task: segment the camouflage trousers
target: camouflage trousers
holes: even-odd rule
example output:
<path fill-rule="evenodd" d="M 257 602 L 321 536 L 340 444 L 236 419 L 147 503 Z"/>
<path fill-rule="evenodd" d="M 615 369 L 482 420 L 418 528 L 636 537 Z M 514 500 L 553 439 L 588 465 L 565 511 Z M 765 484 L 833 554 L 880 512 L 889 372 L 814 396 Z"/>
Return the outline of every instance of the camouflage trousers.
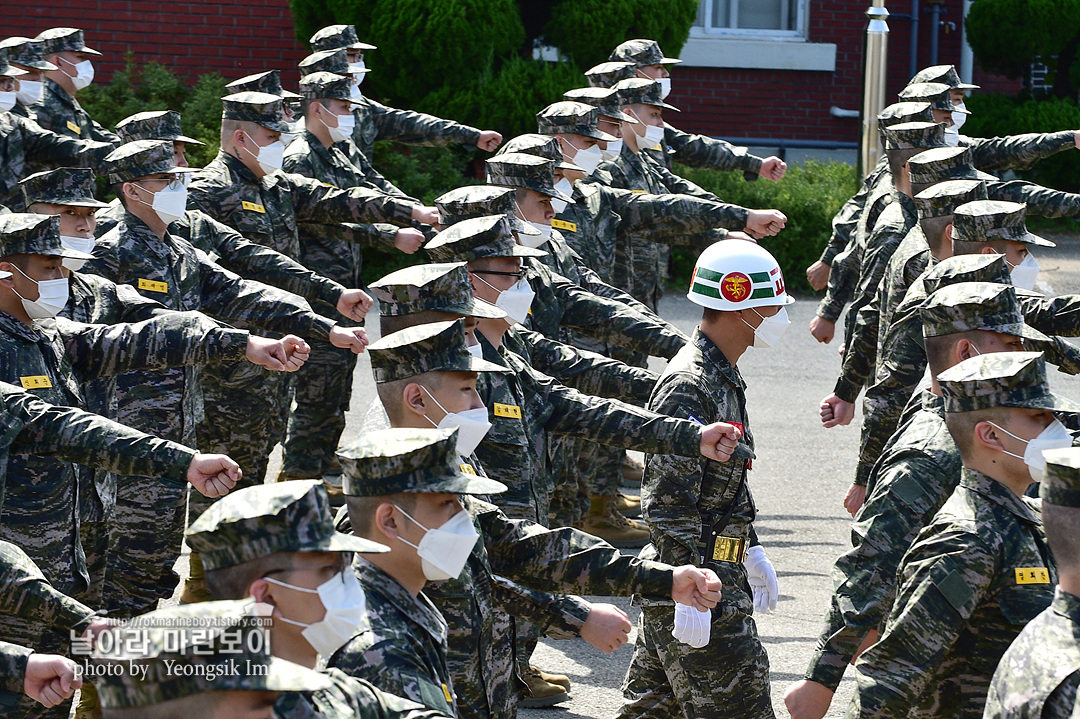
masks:
<path fill-rule="evenodd" d="M 339 474 L 341 470 L 336 458 L 336 450 L 345 426 L 345 414 L 349 409 L 357 357 L 350 350 L 338 348 L 328 343 L 308 340 L 312 350 L 309 361 L 291 377 L 291 394 L 294 405 L 288 419 L 281 474 L 296 478 L 318 478 L 325 474 Z"/>
<path fill-rule="evenodd" d="M 771 719 L 775 716 L 771 705 L 769 659 L 759 639 L 752 615 L 752 597 L 742 565 L 713 566 L 724 583 L 723 599 L 712 613 L 710 643 L 698 650 L 672 638 L 674 608 L 672 604 L 644 606 L 639 619 L 637 641 L 631 664 L 623 684 L 624 703 L 616 719 L 669 719 L 673 717 L 693 719 Z"/>
<path fill-rule="evenodd" d="M 87 591 L 79 598 L 82 602 L 93 608 L 108 608 L 103 604 L 104 596 L 104 586 L 107 567 L 109 540 L 109 529 L 106 521 L 89 521 L 84 519 L 80 525 L 81 542 L 85 556 L 89 581 Z"/>

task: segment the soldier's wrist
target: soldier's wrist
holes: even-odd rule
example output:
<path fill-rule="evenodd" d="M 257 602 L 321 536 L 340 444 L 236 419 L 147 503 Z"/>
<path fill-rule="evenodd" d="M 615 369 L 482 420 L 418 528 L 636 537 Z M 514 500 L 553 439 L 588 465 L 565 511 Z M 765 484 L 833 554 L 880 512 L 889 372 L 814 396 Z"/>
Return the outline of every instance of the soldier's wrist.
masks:
<path fill-rule="evenodd" d="M 765 159 L 749 153 L 747 153 L 742 156 L 741 169 L 745 172 L 749 172 L 756 175 L 760 173 Z"/>
<path fill-rule="evenodd" d="M 814 653 L 804 675 L 804 679 L 818 683 L 835 692 L 842 680 L 846 668 L 851 658 L 840 655 L 819 650 Z"/>
<path fill-rule="evenodd" d="M 838 379 L 834 387 L 834 394 L 839 398 L 845 402 L 853 404 L 856 402 L 860 391 L 861 385 L 853 382 L 841 375 Z"/>

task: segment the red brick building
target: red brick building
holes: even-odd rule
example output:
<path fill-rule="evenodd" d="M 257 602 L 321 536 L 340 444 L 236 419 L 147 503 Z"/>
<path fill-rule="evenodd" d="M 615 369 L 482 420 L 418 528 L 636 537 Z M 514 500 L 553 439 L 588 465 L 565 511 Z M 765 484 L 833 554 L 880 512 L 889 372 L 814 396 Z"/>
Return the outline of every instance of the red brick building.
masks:
<path fill-rule="evenodd" d="M 831 109 L 859 110 L 863 38 L 868 0 L 701 0 L 698 22 L 681 54 L 684 62 L 675 73 L 671 101 L 684 111 L 676 123 L 683 129 L 730 138 L 750 138 L 777 142 L 793 140 L 853 143 L 858 139 L 858 119 L 836 116 Z M 155 61 L 196 75 L 214 70 L 229 79 L 270 68 L 286 70 L 285 82 L 296 83 L 294 67 L 308 51 L 295 37 L 287 0 L 180 0 L 170 3 L 124 0 L 8 0 L 0 17 L 0 36 L 31 35 L 54 25 L 84 28 L 88 44 L 104 53 L 97 65 L 99 81 L 107 81 L 112 72 L 123 65 L 125 53 L 132 51 L 138 61 Z M 930 65 L 932 0 L 890 0 L 888 90 L 891 98 L 910 78 L 910 68 Z M 960 64 L 963 0 L 941 0 L 938 62 Z M 973 80 L 989 89 L 1017 90 L 1019 85 L 985 75 L 975 67 Z M 911 59 L 911 10 L 917 10 L 919 22 L 915 59 Z"/>

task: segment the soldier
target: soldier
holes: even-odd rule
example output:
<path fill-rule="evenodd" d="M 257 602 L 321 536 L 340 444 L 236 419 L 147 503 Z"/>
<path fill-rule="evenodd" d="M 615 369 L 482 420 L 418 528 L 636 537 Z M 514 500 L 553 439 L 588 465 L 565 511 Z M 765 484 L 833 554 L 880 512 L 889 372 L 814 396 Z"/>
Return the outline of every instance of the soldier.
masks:
<path fill-rule="evenodd" d="M 100 57 L 101 53 L 85 45 L 83 31 L 75 28 L 51 28 L 40 33 L 34 40 L 43 42 L 45 59 L 58 69 L 45 71 L 44 96 L 41 104 L 36 110 L 36 121 L 44 128 L 60 135 L 79 139 L 100 141 L 114 146 L 120 144 L 117 136 L 104 128 L 90 117 L 77 101 L 76 93 L 93 83 L 94 69 L 91 57 Z"/>
<path fill-rule="evenodd" d="M 353 141 L 361 154 L 370 159 L 373 155 L 375 141 L 384 140 L 417 145 L 442 145 L 453 143 L 474 146 L 483 151 L 494 152 L 502 142 L 501 134 L 491 130 L 482 131 L 456 122 L 413 111 L 396 109 L 362 96 L 360 105 L 356 111 L 356 124 L 352 134 Z M 310 38 L 309 43 L 313 51 L 345 49 L 355 80 L 362 83 L 366 70 L 363 61 L 363 53 L 377 47 L 358 40 L 356 28 L 351 25 L 331 25 L 321 29 Z"/>
<path fill-rule="evenodd" d="M 1080 405 L 1050 393 L 1041 353 L 1006 352 L 970 358 L 937 376 L 944 398 L 947 425 L 964 465 L 959 485 L 905 554 L 897 573 L 897 594 L 880 639 L 856 663 L 857 687 L 848 716 L 934 716 L 981 717 L 991 676 L 1005 650 L 1023 626 L 1051 603 L 1057 573 L 1044 538 L 1036 501 L 1023 497 L 1034 476 L 1041 477 L 1044 465 L 1041 449 L 1068 447 L 1073 438 L 1052 412 L 1080 412 Z"/>
<path fill-rule="evenodd" d="M 328 489 L 336 499 L 340 497 L 341 471 L 334 454 L 343 430 L 352 392 L 356 356 L 350 352 L 316 342 L 312 361 L 292 380 L 292 401 L 295 406 L 289 416 L 279 480 L 327 477 Z M 375 177 L 352 163 L 344 150 L 349 145 L 347 127 L 353 120 L 349 78 L 325 72 L 316 72 L 302 78 L 304 129 L 286 150 L 283 170 L 341 188 L 365 187 L 382 193 L 381 176 L 368 167 Z M 302 223 L 299 229 L 302 239 L 299 260 L 306 266 L 349 286 L 357 287 L 362 284 L 362 248 L 366 246 L 412 254 L 419 249 L 425 238 L 418 229 L 380 223 L 348 226 L 347 240 L 333 227 L 318 223 Z M 316 303 L 316 310 L 327 310 Z"/>
<path fill-rule="evenodd" d="M 139 140 L 168 140 L 173 142 L 174 162 L 178 167 L 190 167 L 185 153 L 188 145 L 205 146 L 205 143 L 183 134 L 180 114 L 174 110 L 139 112 L 121 120 L 116 126 L 116 131 L 122 144 Z"/>
<path fill-rule="evenodd" d="M 961 471 L 960 455 L 946 427 L 944 405 L 937 375 L 966 359 L 991 352 L 1022 351 L 1026 340 L 1047 341 L 1047 336 L 1026 326 L 1013 286 L 983 282 L 964 282 L 941 288 L 931 294 L 920 311 L 931 378 L 930 388 L 916 395 L 920 408 L 898 430 L 874 468 L 868 484 L 873 486 L 852 530 L 852 548 L 837 559 L 833 571 L 834 589 L 825 625 L 803 680 L 789 688 L 784 699 L 794 719 L 822 719 L 847 665 L 878 638 L 879 630 L 893 601 L 896 571 L 904 552 L 957 486 Z M 1005 263 L 1000 259 L 986 269 L 1002 271 Z"/>
<path fill-rule="evenodd" d="M 760 158 L 750 153 L 747 148 L 734 146 L 724 141 L 702 135 L 693 135 L 679 130 L 665 123 L 663 137 L 664 146 L 658 157 L 669 169 L 672 160 L 688 166 L 727 171 L 741 170 L 748 181 L 756 180 L 758 176 L 775 181 L 782 179 L 787 169 L 787 163 L 775 156 Z M 634 64 L 635 77 L 660 81 L 662 89 L 661 98 L 665 100 L 671 88 L 670 72 L 667 65 L 680 64 L 681 60 L 666 58 L 655 40 L 635 39 L 624 42 L 615 48 L 608 59 L 613 62 L 626 62 Z"/>
<path fill-rule="evenodd" d="M 704 617 L 683 606 L 644 599 L 634 656 L 623 685 L 624 702 L 618 717 L 686 715 L 693 717 L 772 717 L 768 657 L 759 640 L 752 612 L 774 610 L 779 594 L 776 575 L 752 527 L 756 511 L 747 478 L 754 448 L 744 396 L 745 386 L 736 364 L 749 347 L 776 347 L 788 325 L 785 306 L 795 301 L 785 291 L 782 273 L 775 259 L 760 246 L 740 240 L 715 243 L 699 256 L 687 298 L 704 308 L 703 318 L 690 341 L 662 373 L 649 404 L 651 410 L 697 422 L 733 421 L 740 430 L 739 442 L 731 462 L 723 463 L 658 453 L 647 455 L 642 491 L 643 514 L 654 539 L 638 556 L 676 564 L 690 563 L 715 570 L 726 588 L 718 608 Z"/>
<path fill-rule="evenodd" d="M 248 601 L 224 601 L 168 608 L 142 615 L 135 621 L 109 629 L 106 636 L 98 637 L 89 670 L 99 688 L 105 719 L 127 719 L 131 717 L 162 719 L 197 716 L 207 719 L 269 719 L 280 696 L 293 692 L 316 693 L 330 690 L 330 681 L 325 675 L 296 663 L 271 655 L 265 612 L 270 608 Z"/>
<path fill-rule="evenodd" d="M 0 51 L 6 52 L 10 65 L 24 72 L 16 79 L 16 103 L 9 111 L 26 119 L 36 120 L 36 108 L 44 99 L 43 71 L 56 70 L 56 66 L 44 59 L 44 43 L 24 37 L 16 36 L 0 40 Z"/>
<path fill-rule="evenodd" d="M 1044 451 L 1045 473 L 1040 485 L 1042 515 L 1047 541 L 1058 570 L 1058 583 L 1051 606 L 1028 623 L 1002 657 L 991 683 L 984 714 L 985 719 L 1010 719 L 1014 717 L 1043 717 L 1047 719 L 1065 719 L 1075 712 L 1077 688 L 1080 683 L 1080 664 L 1077 660 L 1076 626 L 1080 612 L 1077 582 L 1080 549 L 1076 545 L 1080 532 L 1078 490 L 1080 486 L 1078 450 L 1071 448 Z"/>

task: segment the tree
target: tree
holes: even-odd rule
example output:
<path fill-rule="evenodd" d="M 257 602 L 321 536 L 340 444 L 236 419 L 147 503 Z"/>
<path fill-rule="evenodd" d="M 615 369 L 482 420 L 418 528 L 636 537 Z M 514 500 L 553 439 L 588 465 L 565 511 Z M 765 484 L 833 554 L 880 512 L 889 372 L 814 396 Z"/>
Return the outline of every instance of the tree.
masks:
<path fill-rule="evenodd" d="M 966 23 L 968 41 L 980 63 L 986 69 L 1012 77 L 1021 77 L 1033 61 L 1038 61 L 1048 66 L 1055 96 L 1076 100 L 1077 74 L 1076 60 L 1080 41 L 1080 0 L 980 0 L 972 4 Z"/>

